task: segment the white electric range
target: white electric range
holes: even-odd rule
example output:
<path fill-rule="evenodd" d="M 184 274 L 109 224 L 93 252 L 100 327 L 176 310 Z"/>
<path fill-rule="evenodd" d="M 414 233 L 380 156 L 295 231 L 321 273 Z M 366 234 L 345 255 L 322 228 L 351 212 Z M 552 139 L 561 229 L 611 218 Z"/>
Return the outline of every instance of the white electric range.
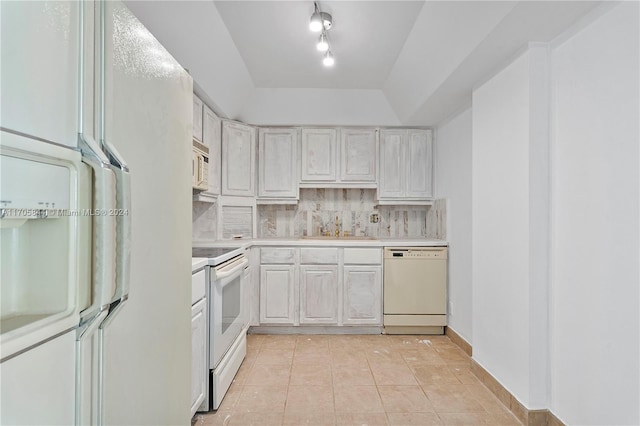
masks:
<path fill-rule="evenodd" d="M 208 349 L 209 379 L 208 394 L 198 411 L 217 410 L 242 362 L 246 354 L 246 332 L 248 323 L 246 313 L 243 308 L 245 286 L 243 282 L 245 269 L 249 266 L 244 247 L 193 247 L 192 252 L 192 258 L 207 258 L 206 274 L 207 280 L 206 295 L 208 303 Z"/>

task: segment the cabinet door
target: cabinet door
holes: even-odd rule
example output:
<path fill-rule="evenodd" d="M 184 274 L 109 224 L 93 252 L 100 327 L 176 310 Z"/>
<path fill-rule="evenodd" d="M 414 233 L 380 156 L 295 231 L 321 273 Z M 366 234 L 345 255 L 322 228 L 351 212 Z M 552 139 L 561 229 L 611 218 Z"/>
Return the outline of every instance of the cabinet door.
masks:
<path fill-rule="evenodd" d="M 206 353 L 206 299 L 202 299 L 192 307 L 192 350 L 191 381 L 191 416 L 193 416 L 205 398 L 208 381 Z"/>
<path fill-rule="evenodd" d="M 193 128 L 192 132 L 193 134 L 193 138 L 199 140 L 197 141 L 203 142 L 203 109 L 204 105 L 202 101 L 194 93 L 193 98 Z"/>
<path fill-rule="evenodd" d="M 341 129 L 341 168 L 340 181 L 376 182 L 376 154 L 377 150 L 376 133 L 376 129 Z"/>
<path fill-rule="evenodd" d="M 381 309 L 382 299 L 382 293 L 381 266 L 358 266 L 344 265 L 344 272 L 343 299 L 343 324 L 350 325 L 382 325 Z"/>
<path fill-rule="evenodd" d="M 253 128 L 236 122 L 224 121 L 222 132 L 222 195 L 255 196 L 255 133 Z"/>
<path fill-rule="evenodd" d="M 429 199 L 433 198 L 432 181 L 432 165 L 433 161 L 432 154 L 432 139 L 430 130 L 409 130 L 407 137 L 407 149 L 406 153 L 407 171 L 407 188 L 406 197 L 413 198 Z"/>
<path fill-rule="evenodd" d="M 209 169 L 208 190 L 205 192 L 220 196 L 221 188 L 221 120 L 212 110 L 205 105 L 204 107 L 202 131 L 203 143 L 209 147 Z"/>
<path fill-rule="evenodd" d="M 338 318 L 338 270 L 337 265 L 300 265 L 301 276 L 300 283 L 300 324 L 337 324 Z"/>
<path fill-rule="evenodd" d="M 26 1 L 6 2 L 1 3 L 0 24 L 2 45 L 0 51 L 2 99 L 2 113 L 0 117 L 0 127 L 13 130 L 75 148 L 78 140 L 78 112 L 79 52 L 78 39 L 80 2 L 70 1 L 66 2 L 52 1 L 40 2 Z M 93 34 L 92 21 L 87 20 L 85 30 L 89 39 Z M 86 64 L 85 71 L 89 80 L 93 78 L 91 64 Z M 93 57 L 88 43 L 87 60 Z M 85 85 L 85 96 L 90 93 L 91 86 Z M 88 4 L 84 7 L 89 10 L 92 6 Z M 86 99 L 90 105 L 92 100 Z"/>
<path fill-rule="evenodd" d="M 249 266 L 244 270 L 242 280 L 242 291 L 241 293 L 242 297 L 241 316 L 244 322 L 243 324 L 243 328 L 248 325 L 250 316 L 251 292 L 252 288 L 251 287 L 251 267 Z M 248 251 L 246 255 L 249 255 Z"/>
<path fill-rule="evenodd" d="M 259 129 L 259 165 L 258 196 L 268 198 L 290 198 L 297 199 L 298 195 L 297 150 L 298 133 L 296 129 Z"/>
<path fill-rule="evenodd" d="M 403 197 L 405 192 L 404 187 L 405 183 L 406 169 L 404 162 L 404 138 L 407 131 L 401 130 L 383 130 L 380 131 L 380 173 L 378 195 L 379 198 L 398 198 Z"/>
<path fill-rule="evenodd" d="M 331 182 L 336 180 L 337 176 L 337 141 L 335 129 L 302 129 L 302 140 L 301 177 L 301 181 L 318 181 Z"/>
<path fill-rule="evenodd" d="M 293 324 L 295 319 L 294 310 L 294 291 L 295 267 L 292 265 L 261 265 L 260 270 L 261 274 L 260 281 L 260 323 Z"/>

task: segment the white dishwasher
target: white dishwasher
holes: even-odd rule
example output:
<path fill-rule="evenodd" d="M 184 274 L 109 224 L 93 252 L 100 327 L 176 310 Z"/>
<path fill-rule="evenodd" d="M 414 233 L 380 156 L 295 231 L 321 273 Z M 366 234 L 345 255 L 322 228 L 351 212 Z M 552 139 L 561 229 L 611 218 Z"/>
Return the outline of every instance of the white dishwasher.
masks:
<path fill-rule="evenodd" d="M 443 334 L 446 323 L 447 248 L 448 247 L 389 247 L 384 249 L 384 296 L 383 300 L 384 330 L 385 334 Z"/>

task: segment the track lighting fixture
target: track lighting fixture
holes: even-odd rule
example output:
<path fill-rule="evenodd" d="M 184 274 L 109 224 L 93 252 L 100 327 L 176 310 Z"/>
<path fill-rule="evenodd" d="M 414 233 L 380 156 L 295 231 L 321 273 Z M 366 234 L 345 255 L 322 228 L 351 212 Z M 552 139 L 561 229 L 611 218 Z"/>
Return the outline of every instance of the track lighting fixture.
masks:
<path fill-rule="evenodd" d="M 334 57 L 331 51 L 329 49 L 325 54 L 323 60 L 323 65 L 330 67 L 334 65 L 335 61 Z"/>
<path fill-rule="evenodd" d="M 332 17 L 330 14 L 320 11 L 317 2 L 314 2 L 314 12 L 310 19 L 309 27 L 311 31 L 315 32 L 319 32 L 323 30 L 329 30 L 332 26 Z"/>
<path fill-rule="evenodd" d="M 327 31 L 331 29 L 333 24 L 331 15 L 320 10 L 318 2 L 314 2 L 314 11 L 310 18 L 309 27 L 312 32 L 321 32 L 320 36 L 316 45 L 317 50 L 321 52 L 325 52 L 323 59 L 323 64 L 329 67 L 334 65 L 335 61 L 333 54 L 330 49 L 330 45 L 328 37 Z"/>
<path fill-rule="evenodd" d="M 318 42 L 316 46 L 318 51 L 325 52 L 329 49 L 329 47 L 326 35 L 324 31 L 323 31 L 319 38 Z"/>

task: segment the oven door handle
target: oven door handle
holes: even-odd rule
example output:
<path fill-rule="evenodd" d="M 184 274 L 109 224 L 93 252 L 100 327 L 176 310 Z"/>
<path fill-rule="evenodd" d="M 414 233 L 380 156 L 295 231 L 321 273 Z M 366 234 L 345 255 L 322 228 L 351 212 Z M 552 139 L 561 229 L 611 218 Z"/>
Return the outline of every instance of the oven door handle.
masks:
<path fill-rule="evenodd" d="M 229 277 L 235 274 L 242 273 L 243 270 L 245 266 L 249 263 L 248 259 L 244 259 L 238 264 L 234 264 L 232 268 L 227 271 L 224 271 L 220 272 L 216 271 L 216 275 L 215 276 L 216 280 L 224 280 Z M 223 284 L 223 288 L 225 284 Z"/>

